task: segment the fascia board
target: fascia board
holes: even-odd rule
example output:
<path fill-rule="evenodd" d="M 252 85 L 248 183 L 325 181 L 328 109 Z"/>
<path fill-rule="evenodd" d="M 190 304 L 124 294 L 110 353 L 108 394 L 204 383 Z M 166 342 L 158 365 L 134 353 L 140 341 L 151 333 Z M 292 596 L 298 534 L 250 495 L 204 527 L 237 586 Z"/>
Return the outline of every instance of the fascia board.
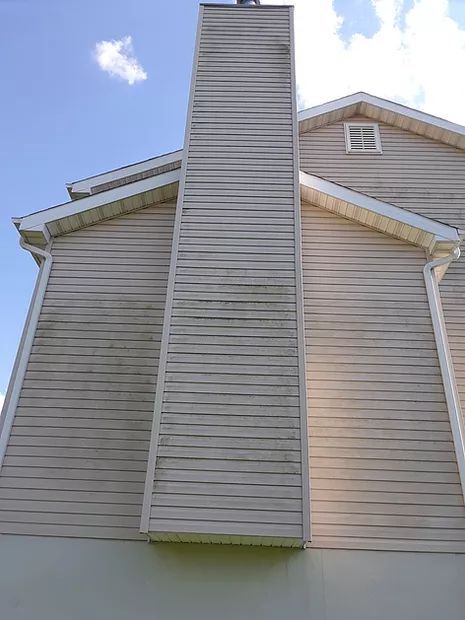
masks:
<path fill-rule="evenodd" d="M 371 197 L 313 175 L 300 171 L 300 182 L 303 187 L 307 187 L 320 193 L 338 200 L 349 203 L 377 214 L 424 231 L 433 235 L 439 240 L 445 240 L 455 242 L 460 242 L 460 237 L 457 229 L 447 225 L 403 209 L 392 204 L 383 202 Z"/>
<path fill-rule="evenodd" d="M 425 123 L 446 131 L 454 133 L 465 138 L 465 127 L 438 117 L 425 113 L 391 101 L 385 100 L 362 92 L 357 93 L 317 106 L 299 112 L 299 123 L 328 113 L 337 111 L 353 105 L 364 103 L 375 106 L 383 110 L 404 116 L 418 122 Z"/>
<path fill-rule="evenodd" d="M 76 215 L 85 211 L 97 208 L 142 193 L 178 182 L 180 178 L 180 170 L 178 169 L 173 171 L 152 177 L 113 189 L 86 197 L 78 200 L 72 201 L 20 218 L 19 231 L 29 230 L 39 226 L 46 225 L 54 221 L 59 220 L 72 215 Z M 16 226 L 19 218 L 15 218 Z"/>
<path fill-rule="evenodd" d="M 104 184 L 130 176 L 144 172 L 153 168 L 157 168 L 163 166 L 182 160 L 183 149 L 130 165 L 84 179 L 66 184 L 67 189 L 74 194 L 85 193 L 90 194 L 92 187 Z"/>

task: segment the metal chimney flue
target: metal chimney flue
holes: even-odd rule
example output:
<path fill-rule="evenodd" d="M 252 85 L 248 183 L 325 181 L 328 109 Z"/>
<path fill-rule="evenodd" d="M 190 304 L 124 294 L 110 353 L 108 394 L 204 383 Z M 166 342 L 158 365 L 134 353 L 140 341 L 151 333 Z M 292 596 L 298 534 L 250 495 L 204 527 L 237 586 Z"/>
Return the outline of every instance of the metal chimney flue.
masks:
<path fill-rule="evenodd" d="M 236 0 L 237 2 L 237 4 L 247 6 L 256 5 L 260 5 L 260 0 Z"/>

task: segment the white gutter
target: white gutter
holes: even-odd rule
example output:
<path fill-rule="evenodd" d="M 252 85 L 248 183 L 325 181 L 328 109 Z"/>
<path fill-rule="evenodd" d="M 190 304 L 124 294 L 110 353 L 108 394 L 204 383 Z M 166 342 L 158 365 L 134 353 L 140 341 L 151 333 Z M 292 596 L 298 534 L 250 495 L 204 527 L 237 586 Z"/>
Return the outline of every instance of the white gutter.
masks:
<path fill-rule="evenodd" d="M 445 257 L 428 262 L 425 266 L 423 271 L 439 360 L 442 378 L 455 450 L 463 495 L 465 500 L 465 428 L 450 350 L 442 307 L 437 277 L 435 271 L 437 267 L 448 265 L 460 257 L 460 248 L 455 248 L 453 252 Z"/>
<path fill-rule="evenodd" d="M 23 383 L 43 302 L 52 264 L 52 256 L 48 251 L 29 245 L 21 237 L 20 242 L 21 247 L 42 259 L 40 268 L 19 346 L 0 419 L 0 470 L 3 463 Z"/>

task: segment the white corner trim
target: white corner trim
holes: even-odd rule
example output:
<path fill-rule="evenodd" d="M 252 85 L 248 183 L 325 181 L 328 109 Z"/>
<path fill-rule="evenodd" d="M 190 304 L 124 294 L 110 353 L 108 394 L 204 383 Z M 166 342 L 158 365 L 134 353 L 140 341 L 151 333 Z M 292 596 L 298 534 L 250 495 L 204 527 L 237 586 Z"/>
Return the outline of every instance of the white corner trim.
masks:
<path fill-rule="evenodd" d="M 72 201 L 20 218 L 16 218 L 16 221 L 20 220 L 19 230 L 21 231 L 34 229 L 36 227 L 45 225 L 57 220 L 103 206 L 139 194 L 178 182 L 180 178 L 180 170 L 175 170 L 169 172 L 96 194 L 77 200 Z"/>
<path fill-rule="evenodd" d="M 460 251 L 457 247 L 451 254 L 445 257 L 428 262 L 424 267 L 424 277 L 438 355 L 447 406 L 463 495 L 465 500 L 465 426 L 462 414 L 460 400 L 456 383 L 453 364 L 449 346 L 446 327 L 443 313 L 439 288 L 435 268 L 450 264 L 450 262 L 458 260 L 460 256 Z"/>
<path fill-rule="evenodd" d="M 447 225 L 403 209 L 389 203 L 384 202 L 321 178 L 301 171 L 300 174 L 300 182 L 303 187 L 309 188 L 322 194 L 333 198 L 359 207 L 365 209 L 374 213 L 427 232 L 433 235 L 440 241 L 449 241 L 458 243 L 460 239 L 457 229 Z"/>
<path fill-rule="evenodd" d="M 316 106 L 299 112 L 299 123 L 319 116 L 325 114 L 338 111 L 350 106 L 365 103 L 379 108 L 386 111 L 401 115 L 414 121 L 425 123 L 446 131 L 454 133 L 460 136 L 465 136 L 465 126 L 460 125 L 446 120 L 394 102 L 387 100 L 363 92 L 359 92 L 351 95 Z"/>
<path fill-rule="evenodd" d="M 294 219 L 295 253 L 296 301 L 298 357 L 299 380 L 301 467 L 302 493 L 302 547 L 305 548 L 312 540 L 311 513 L 311 485 L 309 451 L 308 411 L 305 332 L 304 301 L 301 217 L 300 175 L 299 168 L 299 148 L 296 75 L 295 52 L 294 7 L 290 7 L 291 17 L 290 21 L 291 27 L 290 33 L 291 39 L 291 72 L 293 139 L 294 161 Z"/>
<path fill-rule="evenodd" d="M 76 194 L 83 193 L 90 193 L 93 187 L 107 183 L 150 170 L 181 161 L 183 156 L 183 149 L 171 153 L 165 154 L 140 162 L 126 166 L 77 181 L 66 184 L 67 189 L 71 192 Z"/>
<path fill-rule="evenodd" d="M 188 152 L 190 140 L 195 89 L 197 76 L 197 69 L 200 51 L 201 32 L 204 16 L 204 6 L 200 4 L 189 98 L 185 129 L 184 148 L 185 157 L 183 157 L 181 170 L 177 171 L 180 182 L 178 194 L 173 234 L 172 248 L 167 286 L 166 299 L 158 368 L 158 373 L 155 392 L 154 410 L 145 483 L 140 526 L 140 532 L 148 535 L 150 528 L 151 508 L 158 448 L 168 353 L 171 319 L 174 296 L 174 290 L 177 266 L 178 252 L 181 230 L 181 225 L 186 179 Z"/>
<path fill-rule="evenodd" d="M 20 342 L 4 404 L 0 421 L 0 469 L 1 469 L 6 452 L 27 367 L 39 318 L 52 264 L 52 256 L 49 251 L 43 250 L 27 244 L 20 238 L 20 244 L 22 248 L 41 258 L 42 261 Z"/>

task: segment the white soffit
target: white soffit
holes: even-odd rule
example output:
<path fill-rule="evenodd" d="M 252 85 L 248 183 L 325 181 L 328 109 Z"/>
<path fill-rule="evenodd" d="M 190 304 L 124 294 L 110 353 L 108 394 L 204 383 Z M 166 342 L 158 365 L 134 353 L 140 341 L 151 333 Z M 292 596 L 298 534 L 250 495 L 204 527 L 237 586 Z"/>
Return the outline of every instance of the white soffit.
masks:
<path fill-rule="evenodd" d="M 458 148 L 465 149 L 465 127 L 411 108 L 361 92 L 317 106 L 299 112 L 299 130 L 301 134 L 313 129 L 358 115 L 362 115 L 376 121 L 396 126 L 400 128 L 450 145 Z"/>
<path fill-rule="evenodd" d="M 26 239 L 30 237 L 36 238 L 39 233 L 44 236 L 50 235 L 57 236 L 83 228 L 101 221 L 140 209 L 150 205 L 176 199 L 177 195 L 180 176 L 180 169 L 176 170 L 145 179 L 107 191 L 69 202 L 13 220 L 21 235 Z"/>
<path fill-rule="evenodd" d="M 300 172 L 301 196 L 303 201 L 310 203 L 385 234 L 421 247 L 433 253 L 457 246 L 460 242 L 460 237 L 457 229 L 447 225 L 381 201 L 316 176 Z"/>
<path fill-rule="evenodd" d="M 173 169 L 174 166 L 180 167 L 183 153 L 182 149 L 171 153 L 165 154 L 140 162 L 100 174 L 66 184 L 68 192 L 72 198 L 97 193 L 94 191 L 102 186 L 102 191 L 105 191 L 105 185 L 110 184 L 123 179 L 127 179 L 131 183 L 131 178 L 139 175 L 146 174 L 151 171 L 156 174 L 159 169 L 160 173 L 167 172 L 166 168 Z"/>

